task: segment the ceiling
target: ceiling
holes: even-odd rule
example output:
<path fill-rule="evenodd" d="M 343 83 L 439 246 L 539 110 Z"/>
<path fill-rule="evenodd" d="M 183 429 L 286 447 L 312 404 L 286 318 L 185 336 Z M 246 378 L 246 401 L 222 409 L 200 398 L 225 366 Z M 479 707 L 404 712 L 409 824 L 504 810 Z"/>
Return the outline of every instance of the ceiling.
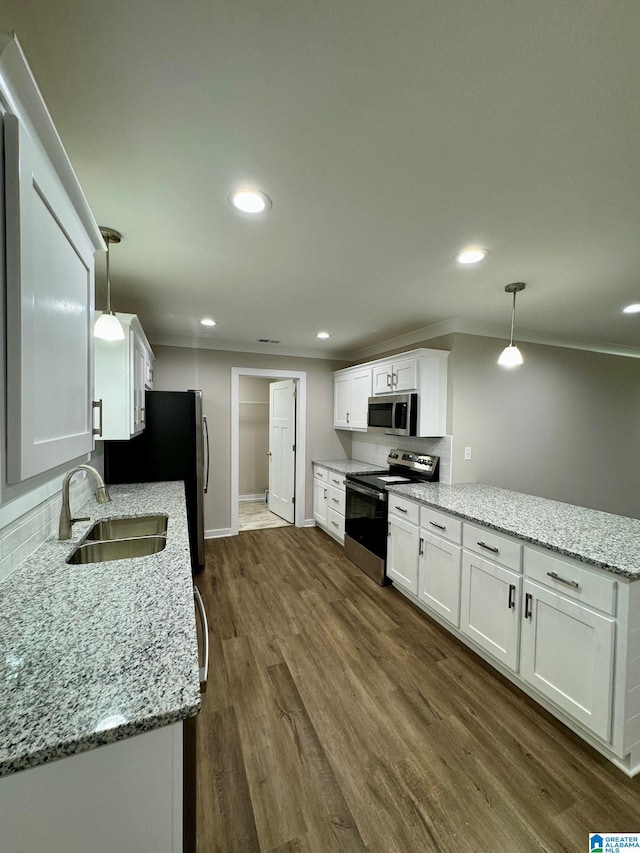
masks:
<path fill-rule="evenodd" d="M 115 309 L 138 313 L 151 341 L 259 350 L 258 337 L 279 340 L 269 351 L 322 355 L 364 352 L 377 343 L 424 328 L 508 331 L 512 306 L 504 284 L 525 280 L 527 288 L 518 298 L 516 336 L 559 341 L 579 339 L 640 353 L 640 317 L 620 314 L 623 304 L 640 300 L 640 111 L 638 107 L 640 4 L 635 0 L 396 0 L 145 0 L 0 0 L 0 31 L 16 31 L 98 223 L 121 230 L 124 241 L 110 250 Z M 234 211 L 225 199 L 231 188 L 245 183 L 261 188 L 274 202 L 269 214 L 251 219 Z M 490 256 L 476 267 L 461 267 L 452 256 L 472 243 L 490 249 Z M 207 331 L 198 320 L 213 316 L 218 326 Z M 315 339 L 321 328 L 332 333 L 328 342 Z"/>

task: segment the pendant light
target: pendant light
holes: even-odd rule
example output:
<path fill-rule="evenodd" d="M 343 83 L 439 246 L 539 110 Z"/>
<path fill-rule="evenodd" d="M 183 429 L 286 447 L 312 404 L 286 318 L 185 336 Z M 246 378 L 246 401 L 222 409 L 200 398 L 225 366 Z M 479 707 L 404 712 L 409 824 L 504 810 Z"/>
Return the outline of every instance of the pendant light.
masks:
<path fill-rule="evenodd" d="M 508 346 L 504 348 L 498 360 L 498 364 L 507 367 L 513 367 L 521 365 L 523 361 L 521 353 L 518 347 L 514 345 L 513 341 L 515 317 L 515 312 L 516 294 L 525 289 L 525 283 L 521 282 L 515 282 L 505 286 L 505 292 L 513 294 L 511 328 L 510 341 Z"/>
<path fill-rule="evenodd" d="M 124 330 L 119 320 L 116 315 L 111 309 L 111 294 L 109 254 L 109 248 L 111 243 L 120 243 L 122 238 L 121 234 L 117 231 L 113 229 L 101 226 L 100 230 L 107 247 L 106 263 L 107 285 L 107 306 L 106 311 L 101 314 L 94 327 L 94 337 L 109 341 L 124 340 L 125 336 Z"/>

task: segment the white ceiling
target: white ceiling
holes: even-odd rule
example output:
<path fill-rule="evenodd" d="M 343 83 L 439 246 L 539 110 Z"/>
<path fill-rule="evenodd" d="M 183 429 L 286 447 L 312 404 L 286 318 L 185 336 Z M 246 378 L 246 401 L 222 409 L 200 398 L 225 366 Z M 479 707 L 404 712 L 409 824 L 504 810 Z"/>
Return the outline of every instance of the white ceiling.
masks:
<path fill-rule="evenodd" d="M 639 0 L 251 0 L 28 0 L 0 0 L 0 31 L 16 31 L 98 222 L 122 231 L 124 241 L 110 251 L 115 309 L 137 312 L 152 341 L 202 338 L 201 345 L 250 346 L 261 336 L 283 342 L 272 351 L 355 352 L 392 337 L 454 319 L 450 327 L 509 329 L 511 303 L 503 285 L 521 279 L 528 287 L 518 298 L 517 333 L 541 339 L 588 339 L 619 347 L 640 348 L 640 318 L 620 314 L 621 305 L 640 300 L 640 48 Z M 225 202 L 231 187 L 254 183 L 274 200 L 269 215 L 248 221 Z M 452 256 L 469 243 L 488 247 L 491 256 L 475 269 L 458 266 Z M 197 322 L 207 314 L 219 323 L 209 332 Z M 327 343 L 314 338 L 320 328 L 332 332 Z"/>

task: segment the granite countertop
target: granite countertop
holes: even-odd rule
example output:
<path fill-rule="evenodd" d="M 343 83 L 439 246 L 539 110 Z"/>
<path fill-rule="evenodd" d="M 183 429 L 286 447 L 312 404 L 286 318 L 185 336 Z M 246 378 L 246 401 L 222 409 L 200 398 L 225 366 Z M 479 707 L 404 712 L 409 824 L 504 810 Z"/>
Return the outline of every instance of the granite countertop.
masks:
<path fill-rule="evenodd" d="M 377 472 L 388 470 L 383 466 L 376 466 L 365 462 L 361 462 L 357 460 L 350 459 L 348 460 L 313 460 L 313 464 L 324 467 L 339 474 L 360 474 Z"/>
<path fill-rule="evenodd" d="M 52 537 L 0 584 L 0 663 L 3 683 L 0 692 L 0 776 L 135 735 L 195 715 L 200 709 L 199 669 L 190 556 L 183 483 L 169 482 L 108 487 L 113 501 L 101 506 L 92 499 L 82 507 L 71 507 L 75 515 L 90 515 L 92 521 L 73 524 L 73 539 L 61 542 Z M 166 549 L 146 557 L 82 565 L 68 565 L 65 561 L 96 519 L 163 512 L 169 516 Z"/>
<path fill-rule="evenodd" d="M 640 520 L 475 483 L 454 485 L 434 484 L 389 486 L 388 491 L 455 515 L 589 564 L 635 580 L 640 579 Z"/>

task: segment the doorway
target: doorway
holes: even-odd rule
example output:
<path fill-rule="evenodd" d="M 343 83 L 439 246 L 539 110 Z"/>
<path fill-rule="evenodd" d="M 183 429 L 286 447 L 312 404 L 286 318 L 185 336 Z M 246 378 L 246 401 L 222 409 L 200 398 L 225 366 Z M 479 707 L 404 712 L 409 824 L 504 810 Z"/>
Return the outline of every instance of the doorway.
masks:
<path fill-rule="evenodd" d="M 231 380 L 231 535 L 236 535 L 241 530 L 280 526 L 293 522 L 297 526 L 305 526 L 306 397 L 306 372 L 233 367 Z"/>

